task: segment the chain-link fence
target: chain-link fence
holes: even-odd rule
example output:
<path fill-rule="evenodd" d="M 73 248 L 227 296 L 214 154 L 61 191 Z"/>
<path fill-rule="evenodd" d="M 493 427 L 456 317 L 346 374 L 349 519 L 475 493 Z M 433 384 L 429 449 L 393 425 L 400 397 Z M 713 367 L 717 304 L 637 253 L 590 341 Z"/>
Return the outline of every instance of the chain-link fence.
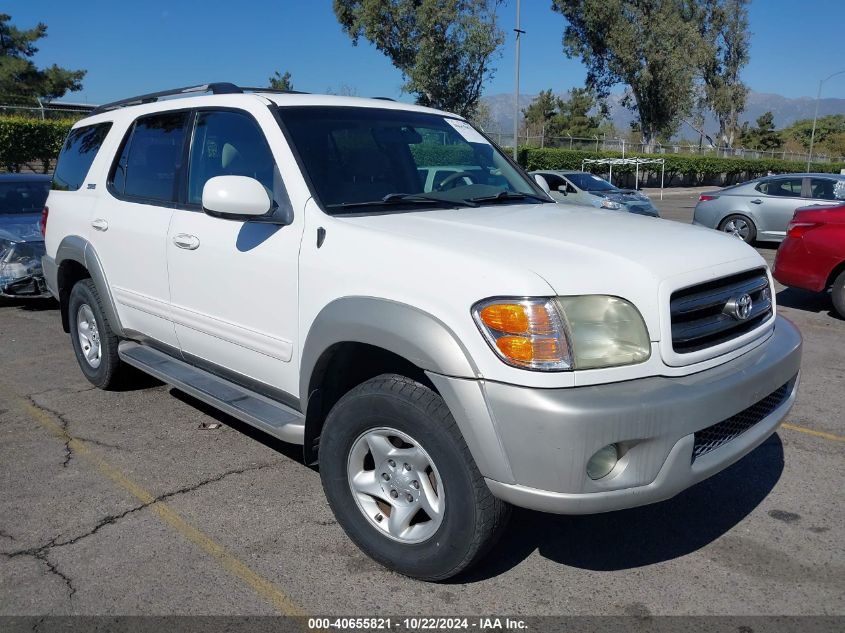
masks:
<path fill-rule="evenodd" d="M 697 155 L 715 157 L 731 157 L 751 159 L 761 159 L 766 158 L 793 161 L 805 161 L 809 158 L 807 152 L 798 152 L 785 149 L 767 150 L 751 147 L 715 147 L 708 144 L 688 143 L 683 142 L 667 144 L 656 143 L 651 150 L 644 144 L 617 137 L 597 136 L 589 137 L 526 135 L 519 134 L 519 147 L 558 148 L 597 152 L 620 152 L 623 157 L 629 154 L 672 154 Z M 500 147 L 513 147 L 513 133 L 485 129 L 486 134 L 492 138 Z M 813 162 L 844 162 L 845 156 L 832 156 L 814 151 L 812 158 Z"/>
<path fill-rule="evenodd" d="M 89 106 L 82 104 L 46 104 L 42 106 L 30 105 L 0 104 L 0 116 L 19 116 L 44 120 L 69 119 L 79 119 L 89 114 L 96 106 Z"/>

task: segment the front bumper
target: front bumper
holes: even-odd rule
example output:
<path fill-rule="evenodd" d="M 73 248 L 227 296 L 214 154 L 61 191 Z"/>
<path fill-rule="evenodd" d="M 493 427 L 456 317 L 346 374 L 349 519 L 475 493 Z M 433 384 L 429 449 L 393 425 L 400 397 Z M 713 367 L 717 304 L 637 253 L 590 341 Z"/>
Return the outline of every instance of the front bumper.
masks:
<path fill-rule="evenodd" d="M 492 382 L 484 383 L 485 398 L 513 476 L 513 483 L 505 483 L 488 476 L 487 483 L 494 495 L 521 507 L 562 514 L 587 514 L 626 508 L 664 500 L 718 472 L 740 459 L 772 434 L 791 408 L 797 391 L 802 346 L 800 333 L 790 321 L 778 316 L 772 336 L 759 347 L 723 365 L 691 375 L 677 378 L 653 377 L 612 384 L 564 389 L 533 389 Z M 739 435 L 707 453 L 693 458 L 696 433 L 744 412 L 780 389 L 783 397 L 765 411 L 765 415 Z M 586 463 L 597 450 L 613 442 L 621 447 L 623 455 L 617 467 L 606 477 L 593 481 L 586 474 Z"/>
<path fill-rule="evenodd" d="M 628 203 L 625 204 L 626 210 L 631 213 L 641 215 L 652 217 L 659 217 L 659 211 L 652 203 L 643 201 L 644 202 Z"/>
<path fill-rule="evenodd" d="M 40 241 L 25 241 L 11 242 L 7 240 L 0 249 L 0 296 L 16 298 L 34 298 L 51 296 L 46 287 L 42 269 L 41 260 L 44 250 L 44 243 Z"/>
<path fill-rule="evenodd" d="M 42 258 L 42 268 L 46 287 L 48 291 L 55 299 L 59 300 L 58 281 L 58 266 L 54 258 L 48 255 L 44 255 Z"/>

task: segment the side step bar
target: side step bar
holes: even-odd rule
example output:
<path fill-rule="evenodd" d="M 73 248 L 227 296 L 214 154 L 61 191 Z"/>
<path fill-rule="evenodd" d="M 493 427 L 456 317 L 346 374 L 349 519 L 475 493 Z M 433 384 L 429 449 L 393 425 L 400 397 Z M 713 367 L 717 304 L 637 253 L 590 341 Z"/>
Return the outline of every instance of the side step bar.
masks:
<path fill-rule="evenodd" d="M 130 341 L 122 341 L 118 349 L 119 357 L 125 362 L 198 399 L 285 442 L 302 445 L 304 441 L 304 415 L 292 408 L 177 359 L 153 348 Z"/>

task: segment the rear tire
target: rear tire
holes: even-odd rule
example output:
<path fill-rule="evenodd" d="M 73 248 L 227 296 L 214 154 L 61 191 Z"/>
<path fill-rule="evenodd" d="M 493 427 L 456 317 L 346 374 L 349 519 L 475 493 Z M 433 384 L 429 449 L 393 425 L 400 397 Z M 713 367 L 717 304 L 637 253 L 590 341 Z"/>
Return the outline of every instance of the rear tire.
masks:
<path fill-rule="evenodd" d="M 450 411 L 440 396 L 424 385 L 403 376 L 387 374 L 366 381 L 343 396 L 330 412 L 321 433 L 319 451 L 320 473 L 325 493 L 340 525 L 359 548 L 379 563 L 404 575 L 430 581 L 445 580 L 463 571 L 479 560 L 492 546 L 506 524 L 511 507 L 492 495 L 477 467 Z"/>
<path fill-rule="evenodd" d="M 751 245 L 755 241 L 757 233 L 756 227 L 753 221 L 745 215 L 739 214 L 731 214 L 722 221 L 719 226 L 720 231 L 733 235 Z"/>
<path fill-rule="evenodd" d="M 845 271 L 841 271 L 836 278 L 832 287 L 832 294 L 831 296 L 834 309 L 840 317 L 845 318 Z"/>
<path fill-rule="evenodd" d="M 95 285 L 91 279 L 82 279 L 74 285 L 69 296 L 68 311 L 72 344 L 79 366 L 88 381 L 99 388 L 107 390 L 117 387 L 122 376 L 123 365 L 118 356 L 119 339 L 114 333 L 102 307 L 102 302 Z"/>

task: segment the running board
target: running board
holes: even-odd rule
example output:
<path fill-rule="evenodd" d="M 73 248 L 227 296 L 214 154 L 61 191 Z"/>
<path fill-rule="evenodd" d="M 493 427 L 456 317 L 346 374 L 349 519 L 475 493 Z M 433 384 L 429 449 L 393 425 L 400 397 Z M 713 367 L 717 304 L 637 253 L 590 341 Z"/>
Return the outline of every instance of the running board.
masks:
<path fill-rule="evenodd" d="M 210 373 L 148 346 L 129 341 L 122 341 L 118 349 L 119 358 L 128 364 L 224 412 L 285 442 L 302 445 L 304 441 L 304 417 L 299 411 Z"/>

